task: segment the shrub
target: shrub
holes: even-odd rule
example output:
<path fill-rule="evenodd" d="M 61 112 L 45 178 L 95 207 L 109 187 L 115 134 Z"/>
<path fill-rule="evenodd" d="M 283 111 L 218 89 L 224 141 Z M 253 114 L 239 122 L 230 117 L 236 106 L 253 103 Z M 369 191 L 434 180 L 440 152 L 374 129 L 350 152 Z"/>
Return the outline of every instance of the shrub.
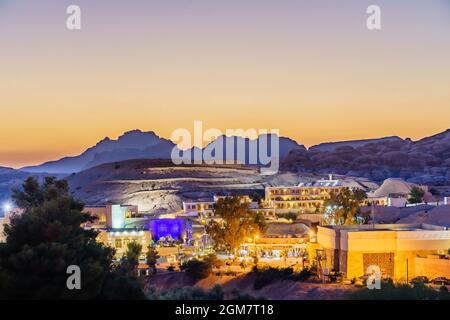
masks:
<path fill-rule="evenodd" d="M 275 280 L 286 280 L 291 277 L 293 273 L 293 269 L 289 267 L 284 269 L 271 267 L 268 267 L 260 269 L 256 269 L 256 271 L 252 271 L 256 274 L 256 278 L 254 284 L 254 290 L 258 290 L 270 284 Z"/>
<path fill-rule="evenodd" d="M 304 268 L 298 273 L 293 274 L 291 278 L 295 281 L 299 281 L 302 282 L 310 279 L 314 274 L 309 268 Z"/>
<path fill-rule="evenodd" d="M 206 260 L 206 261 L 194 259 L 193 259 L 183 263 L 182 268 L 190 278 L 196 281 L 203 279 L 207 277 L 211 274 L 212 270 L 212 266 L 210 262 Z"/>
<path fill-rule="evenodd" d="M 422 283 L 415 283 L 414 285 L 406 284 L 394 284 L 392 280 L 388 279 L 389 280 L 383 280 L 381 284 L 381 289 L 377 289 L 371 290 L 367 288 L 363 288 L 351 294 L 350 298 L 358 300 L 445 300 L 450 298 L 448 291 L 443 290 L 439 292 L 428 286 Z"/>
<path fill-rule="evenodd" d="M 158 294 L 152 292 L 147 295 L 150 300 L 224 300 L 224 294 L 222 289 L 220 285 L 215 285 L 211 290 L 205 291 L 200 288 L 185 287 L 183 288 L 173 288 Z"/>
<path fill-rule="evenodd" d="M 175 271 L 175 267 L 172 265 L 171 265 L 166 269 L 170 272 L 174 272 Z"/>

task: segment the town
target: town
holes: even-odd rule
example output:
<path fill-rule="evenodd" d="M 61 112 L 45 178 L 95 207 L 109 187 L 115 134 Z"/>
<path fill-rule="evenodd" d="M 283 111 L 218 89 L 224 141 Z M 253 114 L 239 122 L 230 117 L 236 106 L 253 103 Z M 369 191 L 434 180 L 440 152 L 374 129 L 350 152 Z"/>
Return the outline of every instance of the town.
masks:
<path fill-rule="evenodd" d="M 408 283 L 416 278 L 447 285 L 450 278 L 450 261 L 447 253 L 450 248 L 450 231 L 447 225 L 412 222 L 391 223 L 389 215 L 401 215 L 406 211 L 429 212 L 439 210 L 450 217 L 450 197 L 434 197 L 425 185 L 416 185 L 397 179 L 387 179 L 381 186 L 359 183 L 353 180 L 335 178 L 331 176 L 293 186 L 267 186 L 263 195 L 257 194 L 239 194 L 223 191 L 208 201 L 182 202 L 182 211 L 157 215 L 140 212 L 137 205 L 111 204 L 84 207 L 84 212 L 91 214 L 96 219 L 83 224 L 83 228 L 98 232 L 97 241 L 114 249 L 116 261 L 120 261 L 127 253 L 133 243 L 140 245 L 139 262 L 136 269 L 137 276 L 143 277 L 158 274 L 181 272 L 186 263 L 214 256 L 223 263 L 217 263 L 217 272 L 244 274 L 252 271 L 255 266 L 262 268 L 291 268 L 295 271 L 314 270 L 316 278 L 324 283 L 363 284 L 367 280 L 369 267 L 378 267 L 382 278 L 391 279 L 399 283 Z M 236 222 L 223 215 L 224 210 L 230 215 L 237 214 L 237 219 L 241 221 L 246 213 L 250 219 L 258 216 L 261 228 L 230 229 L 225 226 Z M 20 208 L 14 209 L 8 206 L 4 216 L 0 221 L 1 225 L 7 224 L 12 216 L 21 212 Z M 214 225 L 227 232 L 234 230 L 235 234 L 230 235 L 239 243 L 228 243 L 229 236 L 218 237 Z M 155 262 L 148 261 L 149 249 L 154 252 Z"/>

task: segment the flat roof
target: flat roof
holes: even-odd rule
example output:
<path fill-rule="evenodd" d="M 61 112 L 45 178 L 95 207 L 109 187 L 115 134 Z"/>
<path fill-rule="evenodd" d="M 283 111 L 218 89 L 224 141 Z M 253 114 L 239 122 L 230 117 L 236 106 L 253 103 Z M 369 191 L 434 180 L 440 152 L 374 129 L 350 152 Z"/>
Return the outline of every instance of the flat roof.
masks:
<path fill-rule="evenodd" d="M 324 226 L 320 227 L 339 231 L 356 232 L 381 231 L 444 231 L 449 229 L 444 226 L 433 225 L 427 224 L 368 224 L 366 225 L 350 225 L 330 226 L 332 225 Z"/>

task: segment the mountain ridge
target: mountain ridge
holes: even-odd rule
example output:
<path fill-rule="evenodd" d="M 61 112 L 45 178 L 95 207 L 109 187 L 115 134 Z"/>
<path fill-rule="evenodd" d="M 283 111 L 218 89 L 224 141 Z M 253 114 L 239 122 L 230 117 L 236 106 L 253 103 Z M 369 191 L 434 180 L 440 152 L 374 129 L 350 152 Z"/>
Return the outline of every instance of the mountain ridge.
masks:
<path fill-rule="evenodd" d="M 404 139 L 397 136 L 391 136 L 373 139 L 364 139 L 321 143 L 308 149 L 289 137 L 280 137 L 280 151 L 279 155 L 281 170 L 295 172 L 305 172 L 334 173 L 365 177 L 378 182 L 391 177 L 398 177 L 415 183 L 450 184 L 450 128 L 442 132 L 414 141 L 408 138 Z M 188 155 L 192 159 L 195 152 L 202 152 L 205 160 L 215 159 L 216 148 L 222 145 L 224 152 L 222 156 L 223 160 L 232 159 L 238 163 L 249 164 L 255 164 L 250 161 L 249 152 L 253 140 L 237 136 L 220 136 L 209 143 L 203 148 L 192 148 L 185 150 L 178 149 L 174 143 L 167 139 L 159 137 L 155 132 L 151 131 L 132 130 L 124 133 L 115 140 L 106 137 L 77 156 L 67 157 L 35 166 L 21 168 L 21 172 L 60 174 L 68 174 L 82 171 L 106 163 L 117 162 L 134 159 L 171 159 L 172 149 L 177 148 L 180 154 Z M 238 142 L 245 146 L 245 158 L 239 158 L 236 151 Z M 231 140 L 234 142 L 235 150 L 229 154 L 225 147 L 226 143 Z M 261 160 L 258 155 L 256 164 L 260 166 Z M 269 154 L 273 153 L 269 143 Z M 264 136 L 260 135 L 258 139 Z"/>

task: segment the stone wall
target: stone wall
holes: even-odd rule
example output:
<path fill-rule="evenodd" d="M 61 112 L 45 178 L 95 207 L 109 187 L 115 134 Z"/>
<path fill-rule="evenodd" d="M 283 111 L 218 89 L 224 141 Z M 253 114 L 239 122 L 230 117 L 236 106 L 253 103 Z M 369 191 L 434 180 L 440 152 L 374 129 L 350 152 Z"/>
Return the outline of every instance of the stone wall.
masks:
<path fill-rule="evenodd" d="M 426 258 L 416 257 L 414 260 L 416 276 L 423 275 L 421 276 L 426 276 L 431 279 L 438 277 L 443 277 L 450 278 L 450 259 L 442 259 Z"/>

